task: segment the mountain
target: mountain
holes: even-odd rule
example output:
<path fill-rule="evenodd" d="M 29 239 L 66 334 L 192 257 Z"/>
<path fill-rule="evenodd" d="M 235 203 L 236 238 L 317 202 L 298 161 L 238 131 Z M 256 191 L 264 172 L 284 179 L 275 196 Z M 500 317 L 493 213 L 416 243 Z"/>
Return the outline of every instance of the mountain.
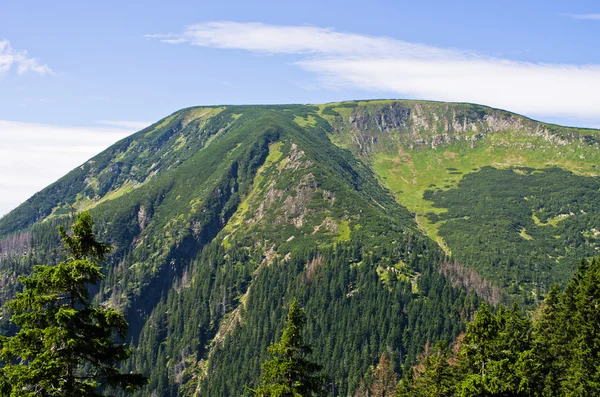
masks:
<path fill-rule="evenodd" d="M 580 258 L 597 255 L 600 248 L 599 218 L 596 209 L 599 203 L 598 188 L 600 136 L 598 130 L 569 128 L 541 123 L 504 111 L 476 105 L 406 101 L 374 101 L 363 103 L 347 103 L 332 105 L 324 110 L 333 126 L 331 138 L 338 146 L 347 148 L 372 168 L 384 186 L 392 191 L 397 200 L 413 212 L 420 227 L 460 264 L 473 268 L 481 275 L 525 303 L 534 303 L 554 283 L 564 283 L 572 274 Z"/>
<path fill-rule="evenodd" d="M 184 109 L 119 142 L 61 178 L 0 219 L 1 300 L 9 299 L 18 287 L 16 276 L 27 273 L 34 263 L 54 263 L 61 258 L 55 226 L 70 224 L 72 211 L 91 210 L 99 239 L 110 243 L 114 248 L 104 267 L 106 278 L 95 292 L 97 302 L 124 310 L 130 324 L 129 340 L 136 348 L 128 367 L 151 375 L 150 386 L 139 395 L 239 395 L 257 380 L 267 347 L 281 332 L 288 303 L 297 296 L 308 314 L 307 339 L 313 344 L 315 361 L 321 362 L 331 379 L 330 388 L 336 396 L 352 393 L 367 370 L 384 351 L 389 353 L 398 371 L 412 363 L 427 341 L 454 339 L 483 299 L 493 304 L 518 300 L 533 307 L 555 282 L 564 283 L 573 273 L 580 258 L 596 255 L 600 246 L 599 217 L 600 188 L 598 174 L 600 131 L 546 125 L 515 114 L 478 105 L 388 100 L 309 105 L 196 107 Z"/>

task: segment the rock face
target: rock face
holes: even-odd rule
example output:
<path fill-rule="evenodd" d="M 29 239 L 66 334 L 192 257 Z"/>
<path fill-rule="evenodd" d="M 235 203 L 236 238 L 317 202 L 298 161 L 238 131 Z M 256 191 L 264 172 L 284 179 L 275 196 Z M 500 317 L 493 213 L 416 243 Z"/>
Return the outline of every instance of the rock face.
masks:
<path fill-rule="evenodd" d="M 357 131 L 363 131 L 377 129 L 380 131 L 389 131 L 397 129 L 407 128 L 411 119 L 412 108 L 401 103 L 396 102 L 386 106 L 382 107 L 375 112 L 370 112 L 363 108 L 355 108 L 352 115 L 349 120 L 349 124 Z"/>
<path fill-rule="evenodd" d="M 595 135 L 584 135 L 570 131 L 561 127 L 540 123 L 510 112 L 477 105 L 404 101 L 366 103 L 364 106 L 353 107 L 347 118 L 340 114 L 333 122 L 333 133 L 351 132 L 351 141 L 347 143 L 358 153 L 364 155 L 369 154 L 376 143 L 389 144 L 388 140 L 393 140 L 413 149 L 421 147 L 435 148 L 459 141 L 469 141 L 473 147 L 475 142 L 493 134 L 501 132 L 512 132 L 523 136 L 536 137 L 552 145 L 563 146 L 577 140 L 586 143 L 599 144 Z"/>

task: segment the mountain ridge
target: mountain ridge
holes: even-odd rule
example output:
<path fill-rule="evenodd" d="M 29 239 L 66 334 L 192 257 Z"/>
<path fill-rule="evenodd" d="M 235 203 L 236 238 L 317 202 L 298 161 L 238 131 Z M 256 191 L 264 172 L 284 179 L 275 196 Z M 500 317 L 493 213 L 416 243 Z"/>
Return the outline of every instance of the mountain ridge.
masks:
<path fill-rule="evenodd" d="M 575 256 L 588 256 L 598 250 L 596 182 L 600 131 L 542 124 L 505 111 L 476 105 L 415 101 L 373 100 L 314 105 L 213 106 L 185 108 L 120 141 L 66 175 L 0 219 L 0 270 L 4 287 L 3 302 L 19 288 L 15 277 L 28 272 L 33 263 L 54 263 L 62 258 L 53 231 L 58 224 L 69 225 L 73 210 L 90 210 L 96 221 L 97 235 L 115 247 L 105 266 L 106 278 L 95 293 L 96 301 L 124 311 L 132 328 L 129 340 L 137 348 L 128 368 L 151 375 L 152 382 L 143 395 L 236 395 L 255 380 L 266 347 L 282 328 L 285 302 L 298 295 L 312 319 L 307 332 L 317 340 L 317 355 L 332 360 L 324 365 L 332 377 L 332 388 L 343 395 L 352 392 L 366 371 L 384 350 L 390 353 L 398 370 L 412 363 L 426 342 L 456 337 L 482 298 L 494 303 L 521 300 L 532 306 L 542 299 L 551 282 L 565 282 L 575 268 Z M 497 195 L 492 183 L 506 185 L 505 194 Z M 242 368 L 230 380 L 225 376 L 234 368 Z M 522 251 L 531 254 L 530 262 L 516 254 Z M 562 241 L 571 254 L 560 253 Z"/>

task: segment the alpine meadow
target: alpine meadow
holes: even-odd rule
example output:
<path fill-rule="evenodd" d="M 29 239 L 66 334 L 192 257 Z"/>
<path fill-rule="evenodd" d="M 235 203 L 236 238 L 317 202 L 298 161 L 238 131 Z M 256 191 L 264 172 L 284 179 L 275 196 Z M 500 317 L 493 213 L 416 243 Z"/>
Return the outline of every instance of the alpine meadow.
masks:
<path fill-rule="evenodd" d="M 266 105 L 194 107 L 182 109 L 111 146 L 45 188 L 0 219 L 0 333 L 0 383 L 6 396 L 118 395 L 160 396 L 591 396 L 600 394 L 600 260 L 600 144 L 600 130 L 566 127 L 539 122 L 511 112 L 475 104 L 408 100 L 369 100 L 310 105 Z M 78 353 L 106 346 L 105 382 L 85 381 L 90 394 L 64 394 L 65 387 L 23 376 L 17 388 L 8 378 L 34 361 L 32 354 L 51 354 L 61 349 L 59 341 L 26 353 L 14 338 L 40 326 L 40 322 L 73 340 L 90 339 L 90 345 L 65 344 L 81 361 L 70 362 L 70 383 L 74 373 L 94 373 L 96 358 Z M 62 270 L 76 281 L 78 301 L 67 308 L 51 306 L 39 319 L 26 297 L 49 292 L 39 278 L 47 273 L 59 278 Z M 77 313 L 91 313 L 80 322 L 102 333 L 97 344 L 69 322 L 65 332 L 60 313 L 78 320 Z M 92 241 L 79 256 L 73 241 Z"/>

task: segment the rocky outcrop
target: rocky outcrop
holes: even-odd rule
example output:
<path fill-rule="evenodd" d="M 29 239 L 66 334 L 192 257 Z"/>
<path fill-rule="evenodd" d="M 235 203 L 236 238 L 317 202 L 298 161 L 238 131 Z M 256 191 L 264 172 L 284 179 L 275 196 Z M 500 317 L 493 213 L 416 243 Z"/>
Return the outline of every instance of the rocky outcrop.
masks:
<path fill-rule="evenodd" d="M 346 135 L 347 144 L 356 152 L 362 155 L 369 155 L 375 145 L 387 145 L 397 143 L 409 148 L 428 147 L 435 148 L 459 141 L 468 141 L 473 148 L 476 141 L 483 139 L 492 134 L 508 131 L 535 138 L 539 138 L 551 145 L 562 146 L 576 142 L 599 145 L 598 139 L 591 135 L 587 136 L 568 128 L 550 125 L 534 121 L 522 116 L 505 111 L 477 105 L 444 103 L 400 101 L 396 102 L 368 104 L 354 107 L 349 117 L 337 116 L 332 130 L 339 135 Z"/>

